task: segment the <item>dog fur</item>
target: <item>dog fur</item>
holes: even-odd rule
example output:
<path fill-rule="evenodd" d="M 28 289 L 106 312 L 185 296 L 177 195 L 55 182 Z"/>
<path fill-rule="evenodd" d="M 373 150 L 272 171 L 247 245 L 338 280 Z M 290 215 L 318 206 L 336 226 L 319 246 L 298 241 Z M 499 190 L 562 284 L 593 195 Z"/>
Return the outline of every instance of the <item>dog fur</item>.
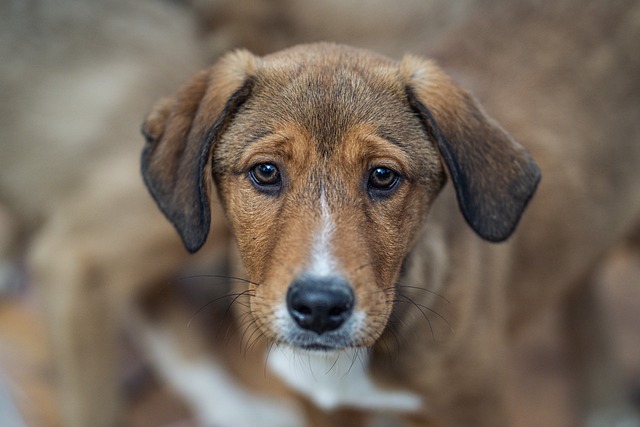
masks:
<path fill-rule="evenodd" d="M 259 354 L 277 343 L 269 367 L 302 396 L 313 425 L 354 425 L 379 409 L 396 412 L 413 425 L 490 426 L 509 425 L 504 408 L 503 368 L 513 332 L 544 307 L 564 301 L 570 306 L 590 300 L 592 289 L 585 283 L 599 258 L 637 225 L 640 211 L 638 128 L 634 122 L 605 114 L 604 105 L 635 113 L 637 104 L 624 102 L 623 93 L 637 93 L 637 85 L 627 72 L 611 91 L 590 99 L 587 89 L 612 61 L 588 55 L 580 62 L 555 61 L 565 50 L 552 50 L 550 57 L 528 59 L 529 50 L 504 44 L 502 36 L 482 38 L 480 52 L 493 52 L 488 60 L 470 52 L 467 58 L 450 47 L 485 29 L 481 22 L 455 37 L 440 58 L 455 69 L 481 69 L 473 83 L 490 109 L 532 154 L 531 158 L 472 98 L 432 62 L 410 56 L 399 62 L 353 48 L 324 44 L 302 46 L 260 58 L 243 51 L 228 55 L 211 68 L 196 75 L 176 95 L 161 102 L 142 127 L 147 140 L 142 162 L 145 181 L 160 208 L 176 227 L 189 251 L 197 251 L 209 235 L 210 195 L 216 189 L 237 244 L 249 285 L 246 294 L 249 325 L 265 342 L 250 346 Z M 285 297 L 299 277 L 326 278 L 338 275 L 355 293 L 354 313 L 337 333 L 312 334 L 299 330 L 286 312 Z M 485 22 L 522 22 L 521 39 L 535 47 L 548 34 L 562 34 L 564 24 L 554 19 L 554 9 L 543 13 L 519 7 Z M 599 384 L 585 390 L 584 422 L 636 422 L 621 401 L 597 399 Z M 311 366 L 338 366 L 353 348 L 365 350 L 350 357 L 363 368 L 345 373 L 345 378 L 366 385 L 350 396 L 340 394 L 345 384 L 335 377 L 324 395 Z M 401 181 L 384 197 L 367 188 L 368 173 L 379 166 L 397 171 Z M 279 167 L 281 177 L 275 190 L 257 186 L 251 168 L 266 163 Z M 536 91 L 575 66 L 586 79 L 552 93 Z M 541 166 L 543 182 L 517 232 L 511 235 L 539 180 L 539 170 L 532 158 Z M 295 368 L 295 357 L 308 357 L 311 385 L 300 384 L 303 368 Z M 598 10 L 631 32 L 638 31 L 631 18 Z M 403 396 L 397 405 L 384 408 L 370 395 Z M 591 10 L 576 15 L 579 31 L 587 31 Z M 576 38 L 567 40 L 580 56 L 592 51 Z M 483 90 L 482 81 L 505 82 L 493 92 Z M 589 368 L 605 369 L 604 358 L 594 357 Z M 599 135 L 615 130 L 626 136 L 612 139 Z M 289 372 L 281 365 L 289 357 Z M 624 66 L 637 70 L 637 61 Z M 613 41 L 600 40 L 604 49 Z M 567 298 L 576 291 L 581 298 Z"/>
<path fill-rule="evenodd" d="M 287 391 L 270 372 L 263 372 L 264 360 L 257 344 L 245 363 L 238 358 L 235 337 L 200 345 L 207 332 L 180 329 L 171 336 L 154 334 L 161 326 L 174 327 L 193 316 L 188 311 L 153 324 L 129 318 L 141 291 L 156 287 L 188 260 L 176 247 L 176 239 L 136 183 L 132 140 L 130 119 L 147 104 L 147 97 L 170 86 L 164 73 L 184 74 L 183 66 L 198 63 L 184 17 L 142 6 L 133 14 L 128 4 L 116 19 L 102 11 L 70 4 L 82 27 L 79 32 L 38 20 L 63 10 L 58 3 L 54 9 L 38 6 L 33 24 L 6 13 L 3 28 L 19 28 L 3 47 L 10 47 L 9 79 L 3 87 L 5 112 L 3 116 L 2 198 L 19 218 L 41 223 L 33 259 L 57 350 L 66 425 L 122 425 L 117 398 L 116 347 L 119 326 L 145 325 L 151 360 L 164 367 L 160 350 L 175 349 L 165 375 L 170 383 L 177 366 L 188 367 L 194 360 L 225 365 L 223 381 L 209 370 L 180 372 L 210 372 L 202 377 L 219 380 L 201 390 L 198 400 L 217 425 L 293 425 L 299 425 Z M 424 37 L 411 30 L 412 50 L 437 45 L 427 53 L 437 58 L 454 77 L 474 92 L 506 129 L 533 152 L 545 178 L 511 245 L 518 248 L 512 260 L 509 247 L 487 249 L 469 235 L 464 252 L 436 224 L 449 220 L 456 208 L 448 189 L 438 197 L 428 219 L 429 241 L 417 241 L 412 257 L 418 283 L 442 294 L 449 269 L 458 267 L 467 273 L 456 273 L 473 287 L 447 291 L 448 303 L 411 288 L 398 288 L 401 294 L 435 310 L 451 323 L 465 323 L 438 359 L 444 366 L 448 357 L 461 358 L 466 338 L 481 327 L 468 323 L 487 300 L 513 329 L 531 320 L 540 309 L 563 305 L 588 308 L 593 303 L 587 293 L 570 295 L 570 289 L 580 289 L 609 247 L 619 240 L 637 219 L 637 159 L 638 75 L 636 5 L 624 1 L 586 7 L 566 1 L 541 9 L 524 4 L 501 6 L 498 11 L 483 2 L 473 13 L 474 19 L 443 43 L 431 29 L 441 25 L 451 14 L 426 13 L 410 15 L 424 17 Z M 392 393 L 396 383 L 430 382 L 416 377 L 430 362 L 419 363 L 410 341 L 434 341 L 429 328 L 418 309 L 413 309 L 406 330 L 417 324 L 421 335 L 397 333 L 400 344 L 392 337 L 377 342 L 403 357 L 403 376 L 389 382 Z M 517 285 L 486 287 L 475 282 L 478 260 L 467 260 L 465 253 L 504 252 L 499 268 L 516 271 Z M 113 99 L 94 92 L 91 97 L 60 84 L 69 74 L 67 69 L 95 71 L 95 82 L 115 81 L 117 86 L 127 88 L 115 103 L 95 101 Z M 58 36 L 84 35 L 68 44 L 80 49 L 58 50 L 47 57 L 30 45 L 17 50 L 30 56 L 24 63 L 16 61 L 15 41 L 28 44 L 34 34 L 49 42 L 55 29 L 65 28 Z M 85 37 L 89 27 L 92 34 L 115 34 L 109 23 L 146 17 L 128 26 L 133 31 L 149 19 L 159 18 L 130 42 L 127 31 L 115 31 L 125 45 L 100 47 L 101 38 Z M 287 15 L 292 22 L 282 40 L 296 40 L 294 31 L 330 28 L 318 23 L 318 13 L 305 11 L 305 19 Z M 378 372 L 377 386 L 394 373 L 390 366 L 359 351 L 354 367 L 369 358 L 368 370 L 349 369 L 353 374 Z M 383 46 L 364 32 L 357 41 L 393 55 L 401 53 L 386 31 L 377 32 L 385 35 Z M 259 404 L 237 382 L 260 392 L 286 396 L 288 404 Z M 269 365 L 275 370 L 283 358 L 292 368 L 312 360 L 309 356 L 279 355 L 272 350 Z M 225 244 L 225 230 L 220 227 L 222 212 L 212 212 L 212 245 Z M 438 340 L 452 332 L 438 316 L 427 311 Z M 598 321 L 584 314 L 569 322 L 585 330 Z M 342 409 L 330 415 L 335 419 L 359 420 L 362 414 Z M 180 311 L 172 294 L 160 302 L 167 312 Z M 452 384 L 441 378 L 437 391 L 446 402 Z M 353 19 L 346 18 L 344 40 L 352 42 Z M 587 392 L 590 413 L 604 403 Z M 302 406 L 315 416 L 326 416 L 305 399 Z M 80 122 L 94 125 L 85 139 L 77 126 Z M 78 119 L 104 107 L 98 121 Z M 456 384 L 476 381 L 460 370 Z M 315 374 L 327 372 L 326 361 L 319 359 Z M 270 50 L 266 35 L 262 35 L 258 49 Z M 476 344 L 484 354 L 491 348 L 489 340 Z M 61 105 L 88 105 L 92 107 L 68 111 Z M 202 254 L 208 262 L 221 258 L 210 252 Z M 261 408 L 251 417 L 251 411 L 233 411 L 237 408 Z M 218 393 L 211 400 L 201 397 L 212 389 Z M 225 397 L 237 397 L 241 406 L 231 405 Z M 116 52 L 115 62 L 99 54 Z M 273 421 L 273 407 L 285 422 Z M 32 126 L 48 116 L 47 127 Z M 171 54 L 179 54 L 172 66 L 166 63 Z M 150 61 L 150 45 L 160 50 Z M 400 35 L 408 35 L 403 23 L 398 26 Z M 210 355 L 196 357 L 194 347 Z M 435 209 L 448 198 L 451 206 Z M 36 85 L 42 72 L 49 79 Z M 121 52 L 136 52 L 130 57 L 119 57 Z M 88 61 L 82 66 L 75 60 L 78 56 Z M 83 43 L 98 39 L 98 47 Z M 605 409 L 617 403 L 604 400 Z M 135 71 L 142 64 L 149 65 L 141 72 Z M 39 143 L 53 138 L 57 144 Z M 237 28 L 247 29 L 244 20 Z M 528 228 L 527 237 L 518 238 Z"/>
<path fill-rule="evenodd" d="M 354 18 L 363 22 L 360 5 L 340 2 L 283 2 L 274 7 L 251 2 L 226 1 L 177 3 L 160 0 L 128 1 L 63 0 L 53 4 L 38 0 L 27 3 L 3 2 L 0 48 L 7 60 L 1 70 L 2 97 L 0 175 L 0 201 L 2 205 L 0 232 L 0 289 L 17 288 L 15 270 L 22 275 L 24 257 L 28 257 L 26 276 L 38 286 L 54 350 L 63 425 L 122 425 L 121 377 L 118 373 L 121 335 L 132 335 L 132 342 L 139 342 L 134 332 L 141 298 L 195 261 L 186 257 L 178 238 L 160 215 L 137 178 L 137 118 L 159 94 L 168 92 L 184 75 L 204 66 L 203 57 L 214 58 L 239 43 L 264 52 L 292 40 L 317 38 L 319 27 L 323 38 L 364 39 L 369 25 L 359 28 L 357 37 L 352 31 Z M 408 14 L 406 8 L 389 8 L 380 2 L 374 10 L 391 24 L 383 37 L 365 39 L 374 46 L 389 42 L 390 31 L 405 33 L 407 15 L 413 15 L 412 26 L 432 16 L 439 30 L 471 12 L 471 7 L 458 14 L 443 2 L 426 5 L 414 0 L 407 4 L 420 13 Z M 212 253 L 203 254 L 209 264 L 223 257 L 216 247 L 225 244 L 222 214 L 214 214 Z M 193 17 L 209 19 L 207 10 L 224 22 L 204 23 L 199 35 L 208 38 L 204 49 L 200 38 L 194 37 Z M 337 26 L 332 14 L 337 12 L 345 21 Z M 274 26 L 287 29 L 285 34 L 273 30 Z M 436 26 L 428 26 L 430 33 L 437 32 Z M 322 23 L 333 20 L 332 29 Z"/>

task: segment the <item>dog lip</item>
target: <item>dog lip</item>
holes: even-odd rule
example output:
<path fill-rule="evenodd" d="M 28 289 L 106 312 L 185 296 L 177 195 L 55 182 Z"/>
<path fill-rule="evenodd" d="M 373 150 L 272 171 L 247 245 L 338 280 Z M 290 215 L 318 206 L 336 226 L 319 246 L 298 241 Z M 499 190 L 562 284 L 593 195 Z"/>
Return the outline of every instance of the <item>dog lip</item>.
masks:
<path fill-rule="evenodd" d="M 289 315 L 286 306 L 284 305 L 277 310 L 280 315 L 274 325 L 275 329 L 274 331 L 279 343 L 303 350 L 338 351 L 351 348 L 361 347 L 366 344 L 362 341 L 363 334 L 363 326 L 366 325 L 366 315 L 362 312 L 358 310 L 354 311 L 352 316 L 342 325 L 337 329 L 319 334 L 313 331 L 302 328 L 293 321 Z"/>
<path fill-rule="evenodd" d="M 318 335 L 314 333 L 302 333 L 292 337 L 285 338 L 284 341 L 287 345 L 305 350 L 318 351 L 337 351 L 353 347 L 356 345 L 351 338 L 342 334 L 326 334 Z"/>
<path fill-rule="evenodd" d="M 310 351 L 328 352 L 340 350 L 344 349 L 344 347 L 339 347 L 331 346 L 320 344 L 308 344 L 310 345 L 305 345 L 299 346 L 300 349 Z"/>

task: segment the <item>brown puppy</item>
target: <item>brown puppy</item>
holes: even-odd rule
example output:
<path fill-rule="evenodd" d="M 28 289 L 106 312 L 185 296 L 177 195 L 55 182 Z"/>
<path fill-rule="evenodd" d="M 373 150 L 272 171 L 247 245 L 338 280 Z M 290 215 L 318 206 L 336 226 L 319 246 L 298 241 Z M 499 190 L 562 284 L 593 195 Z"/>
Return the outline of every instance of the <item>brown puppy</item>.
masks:
<path fill-rule="evenodd" d="M 210 221 L 209 197 L 215 185 L 237 244 L 249 280 L 248 313 L 251 325 L 269 345 L 268 367 L 301 396 L 317 425 L 324 425 L 317 407 L 325 411 L 327 425 L 355 424 L 337 409 L 357 409 L 360 414 L 393 413 L 417 425 L 460 426 L 508 426 L 503 404 L 503 370 L 511 327 L 528 310 L 529 277 L 541 278 L 536 294 L 559 295 L 584 274 L 586 265 L 571 276 L 541 269 L 532 273 L 529 261 L 544 244 L 564 245 L 562 250 L 580 250 L 568 241 L 554 242 L 547 212 L 562 212 L 568 200 L 553 196 L 572 189 L 566 168 L 556 169 L 545 146 L 526 145 L 531 151 L 540 153 L 552 181 L 523 230 L 501 246 L 489 244 L 509 239 L 538 184 L 541 172 L 529 154 L 483 111 L 479 104 L 433 63 L 410 55 L 398 63 L 370 52 L 336 45 L 304 45 L 258 59 L 244 50 L 226 56 L 212 68 L 196 75 L 174 97 L 161 101 L 142 126 L 147 142 L 142 159 L 144 179 L 157 204 L 178 230 L 188 251 L 196 251 L 206 242 Z M 638 218 L 640 191 L 630 185 L 640 173 L 628 170 L 619 195 L 632 199 L 623 217 Z M 578 233 L 595 242 L 600 238 L 591 229 L 621 219 L 613 209 L 608 218 L 581 219 Z M 613 165 L 600 164 L 604 178 Z M 444 184 L 450 178 L 456 196 Z M 575 169 L 589 167 L 576 160 Z M 628 220 L 616 235 L 633 224 Z M 581 148 L 572 146 L 575 159 Z M 258 354 L 265 348 L 251 345 Z M 639 158 L 637 149 L 629 154 Z"/>
<path fill-rule="evenodd" d="M 179 271 L 191 268 L 177 236 L 157 210 L 137 176 L 138 118 L 155 97 L 175 86 L 184 75 L 204 66 L 204 57 L 215 58 L 221 52 L 240 45 L 267 52 L 296 40 L 335 38 L 351 42 L 364 41 L 379 49 L 410 45 L 409 33 L 412 41 L 429 38 L 474 13 L 478 7 L 451 8 L 446 0 L 428 3 L 412 0 L 400 8 L 380 0 L 376 6 L 367 1 L 367 19 L 363 19 L 361 4 L 329 1 L 245 2 L 230 1 L 178 2 L 157 0 L 94 2 L 82 0 L 34 1 L 28 7 L 15 7 L 10 1 L 0 5 L 0 56 L 8 58 L 0 71 L 0 109 L 0 202 L 16 220 L 17 230 L 9 229 L 10 238 L 0 241 L 0 289 L 4 284 L 4 257 L 29 256 L 29 276 L 40 288 L 56 362 L 56 390 L 65 426 L 122 425 L 119 343 L 123 331 L 137 342 L 130 316 L 139 310 L 139 294 L 156 291 Z M 209 9 L 218 22 L 210 23 L 207 49 L 193 33 L 193 16 L 205 17 L 202 8 Z M 221 231 L 215 233 L 214 247 L 221 243 Z M 211 265 L 214 256 L 200 252 Z M 215 220 L 223 222 L 223 214 L 213 215 Z M 374 26 L 379 37 L 369 34 Z M 407 26 L 425 31 L 407 31 Z"/>

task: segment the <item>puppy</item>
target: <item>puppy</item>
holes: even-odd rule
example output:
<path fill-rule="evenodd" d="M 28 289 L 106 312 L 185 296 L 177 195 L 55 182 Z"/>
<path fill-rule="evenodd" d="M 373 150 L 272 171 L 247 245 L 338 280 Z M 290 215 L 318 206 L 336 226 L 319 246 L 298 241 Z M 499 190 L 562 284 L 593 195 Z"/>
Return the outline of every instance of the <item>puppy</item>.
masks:
<path fill-rule="evenodd" d="M 147 142 L 142 155 L 143 179 L 160 209 L 175 226 L 189 252 L 199 251 L 210 231 L 210 196 L 216 190 L 237 245 L 247 281 L 246 303 L 237 305 L 248 350 L 262 356 L 268 369 L 297 395 L 312 425 L 358 425 L 383 412 L 413 425 L 461 426 L 509 426 L 504 404 L 504 367 L 513 330 L 552 301 L 560 301 L 587 276 L 598 256 L 632 229 L 640 216 L 640 190 L 637 186 L 640 149 L 623 140 L 615 142 L 624 159 L 606 157 L 611 147 L 599 140 L 586 145 L 579 137 L 558 141 L 522 121 L 525 149 L 483 111 L 483 107 L 433 62 L 409 55 L 399 62 L 362 50 L 329 43 L 300 46 L 260 58 L 242 50 L 228 55 L 211 68 L 196 75 L 172 97 L 161 100 L 142 126 Z M 611 425 L 614 419 L 636 423 L 621 401 L 596 398 L 601 383 L 585 391 L 585 421 Z M 540 181 L 540 168 L 546 178 L 517 233 L 513 233 Z M 580 297 L 567 300 L 583 308 L 592 298 L 590 286 L 582 286 Z M 607 365 L 600 357 L 584 371 Z M 568 212 L 582 212 L 578 219 Z"/>
<path fill-rule="evenodd" d="M 3 113 L 0 117 L 0 202 L 14 220 L 7 237 L 0 244 L 0 285 L 3 289 L 4 258 L 29 257 L 27 274 L 39 288 L 56 362 L 56 387 L 64 425 L 78 426 L 123 425 L 118 356 L 122 331 L 138 342 L 134 332 L 141 294 L 154 291 L 189 265 L 177 236 L 147 196 L 138 175 L 136 143 L 139 116 L 157 96 L 176 85 L 180 76 L 203 67 L 203 57 L 214 57 L 240 42 L 249 48 L 268 51 L 287 41 L 318 37 L 317 29 L 322 28 L 322 37 L 365 40 L 378 47 L 410 42 L 389 35 L 411 34 L 412 39 L 421 39 L 439 32 L 476 9 L 471 7 L 454 14 L 445 1 L 426 6 L 423 1 L 411 0 L 411 8 L 394 8 L 393 19 L 383 2 L 367 9 L 374 15 L 363 20 L 360 5 L 313 1 L 302 7 L 295 1 L 276 5 L 226 1 L 177 3 L 160 0 L 95 2 L 64 0 L 54 3 L 36 0 L 27 8 L 8 3 L 0 15 L 3 57 L 9 58 L 0 72 Z M 199 38 L 194 37 L 192 15 L 203 17 L 209 8 L 219 21 L 207 28 L 209 45 L 204 49 Z M 379 29 L 382 22 L 389 24 L 375 39 L 367 34 L 374 25 Z M 218 228 L 212 250 L 224 242 L 222 227 Z M 426 33 L 405 31 L 411 16 L 411 27 L 425 27 Z M 340 7 L 341 24 L 335 26 L 336 5 Z M 210 264 L 220 254 L 202 253 Z M 362 22 L 354 34 L 353 17 Z M 214 214 L 214 221 L 223 222 L 222 214 Z M 248 26 L 245 13 L 251 16 Z"/>
<path fill-rule="evenodd" d="M 504 407 L 503 369 L 512 332 L 544 307 L 565 297 L 574 323 L 591 298 L 591 286 L 581 286 L 599 256 L 631 229 L 640 217 L 639 150 L 630 138 L 616 140 L 614 157 L 608 140 L 593 138 L 588 144 L 573 134 L 548 134 L 564 127 L 535 127 L 556 123 L 563 118 L 546 116 L 535 98 L 512 99 L 501 89 L 502 113 L 528 148 L 519 145 L 434 63 L 408 55 L 399 63 L 367 51 L 330 44 L 298 46 L 260 59 L 243 50 L 227 56 L 210 69 L 199 73 L 174 96 L 159 103 L 142 127 L 148 142 L 142 156 L 143 177 L 158 206 L 175 226 L 188 250 L 195 253 L 208 237 L 210 214 L 209 194 L 215 186 L 238 248 L 248 282 L 246 315 L 255 331 L 244 337 L 262 337 L 264 344 L 249 347 L 265 354 L 267 367 L 301 397 L 314 425 L 356 425 L 370 414 L 391 413 L 415 425 L 462 426 L 509 426 Z M 610 425 L 614 419 L 637 423 L 621 402 L 603 396 L 604 383 L 584 388 L 584 421 Z M 545 108 L 569 113 L 582 124 L 591 112 L 573 108 L 573 97 Z M 605 357 L 585 355 L 585 376 L 606 369 Z M 538 68 L 504 86 L 545 79 Z M 513 233 L 540 180 L 540 168 L 545 178 L 517 233 Z M 534 104 L 521 109 L 513 107 L 520 101 Z M 566 298 L 574 288 L 582 296 Z M 582 321 L 597 322 L 584 313 Z"/>

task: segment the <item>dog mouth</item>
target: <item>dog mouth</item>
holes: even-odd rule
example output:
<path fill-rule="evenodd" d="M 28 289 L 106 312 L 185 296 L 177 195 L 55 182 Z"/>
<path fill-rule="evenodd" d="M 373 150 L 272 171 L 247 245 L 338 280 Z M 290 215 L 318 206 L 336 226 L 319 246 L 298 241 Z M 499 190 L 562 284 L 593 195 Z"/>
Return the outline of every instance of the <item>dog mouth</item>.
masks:
<path fill-rule="evenodd" d="M 281 341 L 287 345 L 302 350 L 314 352 L 329 352 L 338 351 L 350 348 L 357 347 L 352 339 L 345 337 L 319 336 L 317 335 L 313 337 L 304 336 L 288 337 Z"/>
<path fill-rule="evenodd" d="M 364 323 L 364 314 L 356 312 L 345 323 L 335 330 L 321 332 L 321 333 L 302 328 L 289 317 L 284 315 L 274 323 L 278 343 L 302 350 L 314 352 L 333 352 L 347 349 L 365 347 L 365 343 L 360 339 L 363 334 L 361 330 Z"/>
<path fill-rule="evenodd" d="M 312 352 L 330 352 L 337 351 L 345 349 L 345 347 L 339 347 L 331 346 L 320 344 L 311 344 L 307 345 L 297 346 L 298 349 L 307 351 Z"/>

